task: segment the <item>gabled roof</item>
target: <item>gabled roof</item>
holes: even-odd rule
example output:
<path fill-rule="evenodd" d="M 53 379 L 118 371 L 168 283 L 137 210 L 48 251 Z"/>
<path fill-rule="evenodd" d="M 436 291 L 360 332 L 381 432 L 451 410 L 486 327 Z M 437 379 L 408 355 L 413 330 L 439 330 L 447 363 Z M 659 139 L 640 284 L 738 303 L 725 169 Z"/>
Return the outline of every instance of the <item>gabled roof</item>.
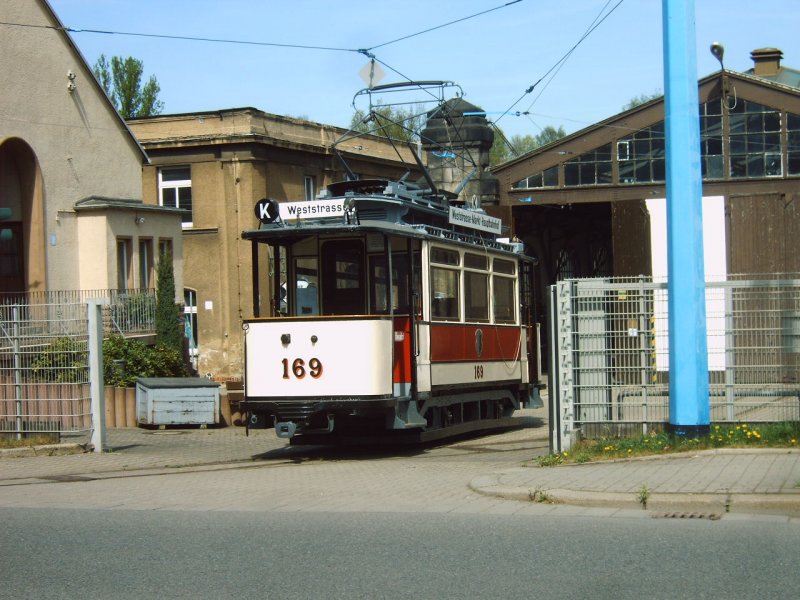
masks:
<path fill-rule="evenodd" d="M 57 24 L 56 32 L 62 36 L 76 57 L 85 67 L 90 76 L 89 78 L 96 90 L 111 109 L 132 143 L 134 144 L 141 154 L 144 162 L 149 164 L 149 158 L 146 152 L 123 118 L 116 109 L 108 97 L 104 89 L 94 75 L 93 70 L 80 51 L 72 39 L 68 32 L 72 30 L 68 27 L 65 27 L 47 0 L 37 0 L 40 6 Z"/>
<path fill-rule="evenodd" d="M 663 118 L 664 95 L 612 116 L 531 151 L 493 167 L 492 172 L 504 171 L 522 162 L 528 161 L 533 157 L 552 152 L 558 152 L 558 148 L 607 128 L 619 127 L 619 122 L 623 122 L 640 113 L 654 109 L 660 109 Z M 782 66 L 781 71 L 788 73 L 783 77 L 766 77 L 753 75 L 751 70 L 744 73 L 727 70 L 717 71 L 699 80 L 698 86 L 701 90 L 707 90 L 720 83 L 723 74 L 727 79 L 729 88 L 734 88 L 736 81 L 758 86 L 778 92 L 794 95 L 800 99 L 800 72 Z M 798 79 L 797 85 L 790 83 L 794 80 L 790 73 L 796 74 Z"/>

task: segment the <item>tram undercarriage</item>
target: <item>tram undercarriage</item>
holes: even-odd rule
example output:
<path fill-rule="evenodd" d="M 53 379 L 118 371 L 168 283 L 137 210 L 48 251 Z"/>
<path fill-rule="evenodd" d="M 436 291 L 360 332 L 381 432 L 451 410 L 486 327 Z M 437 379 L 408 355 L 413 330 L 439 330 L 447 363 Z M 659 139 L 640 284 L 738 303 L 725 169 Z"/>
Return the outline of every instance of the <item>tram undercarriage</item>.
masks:
<path fill-rule="evenodd" d="M 247 404 L 251 411 L 247 426 L 251 429 L 274 428 L 278 437 L 290 439 L 292 444 L 322 444 L 362 440 L 374 440 L 382 436 L 392 439 L 424 441 L 462 434 L 471 431 L 513 426 L 512 414 L 525 403 L 520 398 L 527 398 L 527 392 L 511 386 L 507 389 L 495 390 L 433 393 L 424 399 L 414 401 L 408 398 L 360 399 L 332 398 L 282 401 L 250 399 Z"/>

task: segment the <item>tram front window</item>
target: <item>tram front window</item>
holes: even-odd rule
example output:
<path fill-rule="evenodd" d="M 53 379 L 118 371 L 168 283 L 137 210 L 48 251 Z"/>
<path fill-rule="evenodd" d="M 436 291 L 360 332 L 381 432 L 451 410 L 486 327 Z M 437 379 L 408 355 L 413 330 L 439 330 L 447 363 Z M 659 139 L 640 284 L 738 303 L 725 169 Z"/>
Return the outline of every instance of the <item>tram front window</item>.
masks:
<path fill-rule="evenodd" d="M 324 243 L 321 250 L 322 270 L 322 315 L 353 315 L 364 314 L 366 306 L 365 298 L 364 271 L 364 249 L 360 240 L 332 240 Z"/>
<path fill-rule="evenodd" d="M 316 257 L 305 257 L 295 259 L 295 277 L 296 281 L 295 294 L 295 314 L 298 316 L 319 316 L 318 287 L 318 263 Z"/>
<path fill-rule="evenodd" d="M 407 256 L 395 254 L 392 258 L 392 284 L 391 295 L 392 309 L 395 313 L 404 314 L 409 314 L 408 269 L 408 263 Z M 390 312 L 387 299 L 387 262 L 385 256 L 372 256 L 370 260 L 371 270 L 370 274 L 371 282 L 371 313 L 376 314 L 386 314 Z"/>

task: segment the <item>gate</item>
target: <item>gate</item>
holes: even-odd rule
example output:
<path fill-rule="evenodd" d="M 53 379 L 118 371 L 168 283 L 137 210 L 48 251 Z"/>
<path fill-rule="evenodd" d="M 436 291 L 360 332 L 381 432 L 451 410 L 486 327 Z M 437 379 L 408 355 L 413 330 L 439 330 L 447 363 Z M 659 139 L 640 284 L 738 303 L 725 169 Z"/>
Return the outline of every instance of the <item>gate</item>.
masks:
<path fill-rule="evenodd" d="M 669 423 L 669 336 L 667 284 L 642 278 L 566 280 L 550 287 L 550 395 L 551 451 L 558 452 L 568 448 L 580 437 L 640 435 Z M 707 335 L 711 421 L 716 423 L 800 421 L 800 279 L 734 279 L 706 284 Z"/>

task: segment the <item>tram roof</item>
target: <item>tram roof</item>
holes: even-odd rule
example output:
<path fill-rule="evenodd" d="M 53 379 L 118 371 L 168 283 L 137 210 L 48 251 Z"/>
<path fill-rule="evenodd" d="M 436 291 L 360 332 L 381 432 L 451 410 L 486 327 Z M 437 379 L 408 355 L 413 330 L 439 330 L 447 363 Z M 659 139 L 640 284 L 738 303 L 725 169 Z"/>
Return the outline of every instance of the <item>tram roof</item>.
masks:
<path fill-rule="evenodd" d="M 242 239 L 260 243 L 289 243 L 311 236 L 342 236 L 370 233 L 432 241 L 461 246 L 488 249 L 535 262 L 534 258 L 524 255 L 520 245 L 496 240 L 496 234 L 484 234 L 476 229 L 467 232 L 465 227 L 456 227 L 448 222 L 451 194 L 430 190 L 404 181 L 372 180 L 361 180 L 334 183 L 315 201 L 280 203 L 264 199 L 261 203 L 271 203 L 272 219 L 265 220 L 258 229 L 242 232 Z M 326 199 L 337 206 L 330 216 L 324 208 Z M 290 205 L 295 212 L 293 218 L 283 213 Z M 476 210 L 475 215 L 486 215 L 482 210 Z M 264 206 L 255 210 L 264 212 Z"/>
<path fill-rule="evenodd" d="M 273 244 L 278 243 L 292 243 L 307 237 L 323 235 L 339 237 L 373 233 L 384 235 L 418 239 L 464 247 L 486 249 L 503 254 L 513 255 L 522 260 L 537 262 L 535 258 L 516 250 L 513 244 L 502 242 L 488 238 L 483 238 L 427 225 L 414 225 L 391 223 L 380 221 L 362 221 L 358 224 L 337 223 L 317 221 L 313 223 L 246 231 L 242 232 L 242 238 L 257 243 Z"/>

